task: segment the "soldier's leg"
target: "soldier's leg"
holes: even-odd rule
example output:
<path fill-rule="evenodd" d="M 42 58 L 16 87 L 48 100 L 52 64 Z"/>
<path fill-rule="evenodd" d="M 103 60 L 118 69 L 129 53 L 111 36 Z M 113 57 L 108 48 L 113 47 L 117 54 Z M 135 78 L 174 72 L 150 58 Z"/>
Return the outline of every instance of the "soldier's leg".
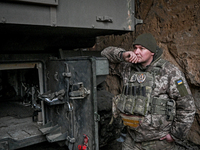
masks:
<path fill-rule="evenodd" d="M 141 144 L 139 143 L 135 143 L 133 139 L 131 138 L 129 134 L 127 134 L 126 137 L 125 141 L 122 143 L 122 150 L 142 150 Z"/>
<path fill-rule="evenodd" d="M 173 142 L 170 143 L 165 140 L 162 141 L 158 140 L 157 142 L 156 140 L 156 145 L 157 149 L 168 150 L 197 150 L 196 148 L 191 146 L 192 145 L 188 145 L 190 144 L 186 142 L 178 144 L 179 143 Z M 163 148 L 164 147 L 166 148 Z"/>
<path fill-rule="evenodd" d="M 175 143 L 176 142 L 172 142 L 170 143 L 165 140 L 156 140 L 138 143 L 139 142 L 134 142 L 133 138 L 129 135 L 129 133 L 126 134 L 126 138 L 125 140 L 122 144 L 122 150 L 186 150 L 186 148 L 180 145 Z"/>
<path fill-rule="evenodd" d="M 175 143 L 173 142 L 170 143 L 165 140 L 151 140 L 153 141 L 142 142 L 142 149 L 145 150 L 177 150 L 173 148 L 175 148 Z"/>
<path fill-rule="evenodd" d="M 155 145 L 156 143 L 156 149 L 161 150 L 176 150 L 174 149 L 175 147 L 175 143 L 173 142 L 168 142 L 165 140 L 156 140 Z"/>

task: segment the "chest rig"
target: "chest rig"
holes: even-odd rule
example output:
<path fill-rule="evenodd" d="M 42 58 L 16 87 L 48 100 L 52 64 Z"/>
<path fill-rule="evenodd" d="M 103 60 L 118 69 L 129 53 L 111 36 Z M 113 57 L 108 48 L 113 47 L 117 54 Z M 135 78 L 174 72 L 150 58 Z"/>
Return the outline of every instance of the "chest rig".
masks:
<path fill-rule="evenodd" d="M 129 81 L 124 84 L 122 94 L 119 95 L 119 98 L 117 103 L 117 107 L 120 111 L 121 112 L 128 115 L 145 116 L 149 113 L 152 114 L 166 115 L 167 116 L 167 120 L 173 120 L 174 113 L 175 109 L 175 101 L 171 99 L 164 99 L 156 98 L 151 96 L 153 88 L 155 87 L 155 76 L 159 74 L 162 67 L 166 62 L 165 60 L 161 59 L 158 63 L 156 67 L 151 67 L 153 68 L 149 69 L 151 71 L 142 72 L 138 72 L 132 71 L 128 80 Z"/>
<path fill-rule="evenodd" d="M 131 72 L 130 78 L 129 78 L 128 82 L 124 84 L 122 93 L 120 96 L 119 102 L 117 104 L 117 108 L 122 112 L 128 114 L 133 114 L 138 115 L 145 116 L 150 109 L 149 105 L 151 101 L 151 97 L 152 89 L 154 85 L 154 76 L 152 73 L 148 72 Z"/>

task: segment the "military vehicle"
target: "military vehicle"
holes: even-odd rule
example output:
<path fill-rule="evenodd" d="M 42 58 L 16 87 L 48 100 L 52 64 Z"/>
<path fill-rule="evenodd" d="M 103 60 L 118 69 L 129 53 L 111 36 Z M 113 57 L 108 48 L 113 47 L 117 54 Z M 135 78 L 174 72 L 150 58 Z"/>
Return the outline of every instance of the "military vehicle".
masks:
<path fill-rule="evenodd" d="M 134 18 L 134 9 L 135 5 L 134 0 L 59 0 L 0 0 L 0 30 L 1 36 L 0 45 L 0 150 L 12 150 L 47 141 L 52 143 L 55 142 L 61 146 L 65 145 L 70 150 L 84 149 L 99 150 L 98 131 L 98 125 L 99 117 L 97 107 L 97 87 L 105 78 L 108 73 L 108 62 L 105 58 L 99 57 L 101 53 L 87 50 L 95 45 L 98 36 L 116 34 L 123 34 L 134 30 L 134 26 L 142 21 Z"/>

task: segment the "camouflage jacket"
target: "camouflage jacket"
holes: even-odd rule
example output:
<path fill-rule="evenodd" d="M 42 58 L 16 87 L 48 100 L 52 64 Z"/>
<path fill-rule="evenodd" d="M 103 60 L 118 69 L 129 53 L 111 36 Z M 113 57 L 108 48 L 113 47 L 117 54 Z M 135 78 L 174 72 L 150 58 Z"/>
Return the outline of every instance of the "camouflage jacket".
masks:
<path fill-rule="evenodd" d="M 166 61 L 166 62 L 160 69 L 160 74 L 155 76 L 155 85 L 152 90 L 151 96 L 159 98 L 166 98 L 173 99 L 176 103 L 176 114 L 173 121 L 167 121 L 165 115 L 151 114 L 147 114 L 144 119 L 140 124 L 135 130 L 131 130 L 131 134 L 133 134 L 135 142 L 147 141 L 161 138 L 168 134 L 169 134 L 176 140 L 184 140 L 192 124 L 194 117 L 195 113 L 195 109 L 194 100 L 192 96 L 188 85 L 183 73 L 175 66 L 170 63 L 171 62 Z M 159 49 L 159 53 L 155 57 L 153 61 L 148 67 L 143 69 L 139 64 L 133 64 L 125 62 L 120 56 L 121 52 L 126 50 L 121 48 L 113 47 L 108 47 L 101 52 L 101 55 L 107 57 L 110 62 L 115 63 L 119 63 L 117 70 L 118 74 L 123 78 L 124 84 L 129 77 L 132 70 L 139 71 L 144 71 L 151 67 L 157 66 L 161 60 L 162 50 L 163 49 Z M 184 93 L 179 89 L 178 90 L 176 81 L 181 79 L 182 80 L 186 89 Z"/>

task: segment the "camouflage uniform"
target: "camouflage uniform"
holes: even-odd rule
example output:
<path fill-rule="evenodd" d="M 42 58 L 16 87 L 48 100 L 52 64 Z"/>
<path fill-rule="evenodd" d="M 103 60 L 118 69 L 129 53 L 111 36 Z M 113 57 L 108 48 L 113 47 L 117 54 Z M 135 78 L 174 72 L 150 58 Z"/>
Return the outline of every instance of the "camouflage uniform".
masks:
<path fill-rule="evenodd" d="M 155 67 L 160 68 L 154 79 L 154 87 L 152 87 L 151 97 L 155 97 L 159 99 L 172 99 L 176 102 L 175 114 L 173 120 L 167 120 L 165 115 L 147 113 L 139 122 L 139 126 L 135 127 L 134 129 L 128 127 L 128 134 L 126 135 L 126 139 L 123 145 L 123 150 L 146 149 L 179 149 L 174 142 L 169 143 L 165 140 L 161 141 L 159 139 L 169 134 L 170 134 L 176 143 L 182 143 L 186 137 L 187 134 L 192 124 L 194 117 L 195 111 L 195 107 L 193 98 L 190 90 L 183 73 L 175 66 L 165 60 L 161 59 L 162 51 L 158 46 L 157 49 L 158 51 L 153 60 L 151 64 L 145 68 L 143 68 L 138 64 L 133 64 L 125 62 L 121 56 L 121 55 L 125 50 L 121 48 L 113 47 L 108 47 L 101 52 L 102 56 L 107 57 L 110 62 L 114 63 L 118 63 L 117 71 L 119 75 L 123 78 L 123 82 L 126 83 L 130 77 L 132 71 L 138 72 L 147 71 L 152 69 Z M 115 103 L 113 103 L 113 112 L 115 117 L 120 114 L 123 114 L 123 112 L 117 113 L 119 112 L 117 108 Z M 181 80 L 183 84 L 183 88 L 179 88 L 176 82 Z"/>

